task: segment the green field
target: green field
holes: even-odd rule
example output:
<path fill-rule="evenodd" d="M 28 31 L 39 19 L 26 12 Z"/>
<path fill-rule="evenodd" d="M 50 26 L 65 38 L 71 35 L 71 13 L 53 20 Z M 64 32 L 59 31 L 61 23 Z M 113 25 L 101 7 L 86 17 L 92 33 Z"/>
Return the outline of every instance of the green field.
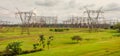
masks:
<path fill-rule="evenodd" d="M 117 30 L 104 29 L 100 29 L 100 32 L 92 32 L 90 33 L 86 30 L 88 29 L 78 28 L 70 28 L 70 30 L 69 31 L 59 32 L 53 32 L 48 30 L 52 28 L 30 28 L 31 33 L 30 34 L 30 35 L 25 34 L 23 35 L 20 34 L 20 28 L 16 28 L 16 27 L 14 28 L 4 28 L 4 31 L 3 30 L 2 28 L 0 31 L 1 31 L 0 36 L 0 49 L 1 49 L 0 51 L 4 51 L 7 44 L 11 42 L 16 42 L 14 41 L 22 42 L 22 50 L 32 50 L 33 48 L 32 44 L 40 42 L 37 40 L 39 39 L 39 35 L 41 34 L 45 35 L 45 38 L 48 38 L 50 36 L 54 36 L 54 40 L 53 40 L 49 50 L 46 48 L 45 50 L 33 53 L 26 54 L 20 55 L 18 56 L 120 56 L 120 37 L 115 35 L 117 35 L 120 34 L 115 31 Z M 78 43 L 74 42 L 76 41 L 71 40 L 71 37 L 77 35 L 78 35 L 82 37 L 84 39 Z M 5 30 L 9 30 L 7 31 L 5 31 Z M 85 40 L 88 39 L 90 40 Z"/>

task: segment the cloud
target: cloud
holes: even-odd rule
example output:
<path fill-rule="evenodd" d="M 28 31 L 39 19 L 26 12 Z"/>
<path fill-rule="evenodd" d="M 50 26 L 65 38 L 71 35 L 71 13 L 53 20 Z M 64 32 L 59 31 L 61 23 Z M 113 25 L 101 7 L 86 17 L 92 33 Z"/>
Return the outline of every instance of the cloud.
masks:
<path fill-rule="evenodd" d="M 104 10 L 107 11 L 120 11 L 120 5 L 116 3 L 111 3 L 107 5 Z"/>
<path fill-rule="evenodd" d="M 78 0 L 70 0 L 67 5 L 64 6 L 66 6 L 65 9 L 76 9 L 80 10 L 85 8 L 83 7 L 90 7 L 90 8 L 95 6 L 95 4 L 94 3 L 88 4 L 84 4 L 82 1 Z"/>
<path fill-rule="evenodd" d="M 68 3 L 70 9 L 71 8 L 75 8 L 76 7 L 81 5 L 78 5 L 76 1 L 72 0 Z"/>
<path fill-rule="evenodd" d="M 8 10 L 10 9 L 5 8 L 0 6 L 0 10 Z"/>
<path fill-rule="evenodd" d="M 0 16 L 2 16 L 6 17 L 11 16 L 11 17 L 15 15 L 10 13 L 12 13 L 16 11 L 15 7 L 19 8 L 21 11 L 28 11 L 34 8 L 37 8 L 37 12 L 36 10 L 37 15 L 44 15 L 42 16 L 47 15 L 52 15 L 50 16 L 55 15 L 56 15 L 61 17 L 75 15 L 81 15 L 84 9 L 86 9 L 83 7 L 87 7 L 89 9 L 98 9 L 102 6 L 104 6 L 103 9 L 107 10 L 105 11 L 110 11 L 110 12 L 110 13 L 106 13 L 106 15 L 110 16 L 112 16 L 107 14 L 111 14 L 118 15 L 119 16 L 119 14 L 117 14 L 118 13 L 120 13 L 120 12 L 119 12 L 118 11 L 120 11 L 120 4 L 120 0 L 108 0 L 110 1 L 104 0 L 99 0 L 101 1 L 95 0 L 16 0 L 18 1 L 14 0 L 0 0 L 3 2 L 0 2 Z M 112 13 L 111 13 L 112 10 L 113 11 Z M 8 11 L 6 10 L 9 9 Z M 116 13 L 116 11 L 118 12 Z M 113 13 L 114 12 L 115 12 L 115 13 Z"/>
<path fill-rule="evenodd" d="M 39 6 L 48 6 L 46 7 L 54 6 L 59 2 L 55 0 L 38 0 L 40 1 L 35 1 L 35 4 Z"/>
<path fill-rule="evenodd" d="M 95 7 L 95 4 L 86 4 L 88 5 L 84 5 L 84 7 Z"/>

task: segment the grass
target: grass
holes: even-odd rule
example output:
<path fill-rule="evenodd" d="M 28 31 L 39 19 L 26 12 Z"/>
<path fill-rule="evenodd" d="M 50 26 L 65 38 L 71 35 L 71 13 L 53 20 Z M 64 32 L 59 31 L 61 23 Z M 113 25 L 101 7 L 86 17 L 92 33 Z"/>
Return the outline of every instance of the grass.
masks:
<path fill-rule="evenodd" d="M 101 29 L 100 28 L 101 32 L 94 32 L 90 33 L 86 30 L 88 29 L 72 28 L 68 31 L 60 32 L 53 32 L 48 30 L 52 28 L 30 28 L 31 32 L 31 34 L 29 35 L 25 35 L 27 34 L 21 35 L 20 33 L 20 29 L 19 27 L 15 27 L 17 28 L 13 28 L 16 30 L 12 30 L 12 28 L 9 28 L 9 31 L 0 33 L 0 46 L 1 50 L 0 51 L 3 51 L 8 43 L 16 41 L 24 42 L 22 44 L 22 49 L 25 50 L 32 50 L 33 48 L 32 44 L 37 43 L 38 43 L 38 39 L 40 34 L 41 34 L 45 35 L 46 39 L 50 36 L 54 36 L 54 39 L 51 45 L 49 51 L 47 48 L 43 51 L 27 54 L 19 55 L 22 56 L 119 56 L 120 50 L 120 40 L 119 36 L 113 36 L 117 34 L 118 34 L 115 30 L 111 30 L 107 29 L 108 30 Z M 72 36 L 76 36 L 74 35 L 78 35 L 82 37 L 83 39 L 83 41 L 78 42 L 80 43 L 75 43 L 75 41 L 72 41 L 71 38 Z M 90 40 L 85 40 L 88 39 Z"/>
<path fill-rule="evenodd" d="M 75 44 L 71 46 L 72 45 L 68 45 L 54 48 L 51 49 L 46 51 L 38 52 L 25 55 L 20 55 L 23 56 L 29 56 L 33 55 L 34 56 L 34 55 L 39 56 L 64 56 L 62 55 L 67 56 L 105 56 L 109 55 L 113 52 L 117 50 L 118 50 L 118 49 L 117 45 L 118 45 L 120 44 L 115 44 L 117 42 L 111 43 L 109 42 L 113 41 L 117 41 L 116 40 L 115 38 L 114 40 L 111 40 L 103 42 L 99 42 L 88 44 Z M 111 46 L 110 44 L 114 44 Z M 109 45 L 110 45 L 110 47 L 108 47 Z M 120 40 L 117 40 L 118 41 L 120 41 Z M 117 48 L 112 48 L 115 47 Z"/>

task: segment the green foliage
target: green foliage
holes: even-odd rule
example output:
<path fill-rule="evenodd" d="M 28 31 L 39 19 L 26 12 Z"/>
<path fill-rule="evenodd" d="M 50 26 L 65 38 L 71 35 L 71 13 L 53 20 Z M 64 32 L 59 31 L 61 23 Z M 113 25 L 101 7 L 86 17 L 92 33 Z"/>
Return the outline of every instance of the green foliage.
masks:
<path fill-rule="evenodd" d="M 49 38 L 48 39 L 52 41 L 54 37 L 53 36 L 49 36 Z"/>
<path fill-rule="evenodd" d="M 53 36 L 50 36 L 47 41 L 47 45 L 49 50 L 49 44 L 50 46 L 52 39 L 53 41 Z"/>
<path fill-rule="evenodd" d="M 41 42 L 45 40 L 44 35 L 40 35 L 39 38 L 40 43 Z"/>
<path fill-rule="evenodd" d="M 35 49 L 36 50 L 39 45 L 38 43 L 34 44 L 33 45 L 33 49 Z"/>
<path fill-rule="evenodd" d="M 9 43 L 6 48 L 6 53 L 8 54 L 17 55 L 15 54 L 20 54 L 22 51 L 21 46 L 21 42 L 11 42 L 13 43 Z"/>
<path fill-rule="evenodd" d="M 39 38 L 40 44 L 41 44 L 44 49 L 45 47 L 45 40 L 44 35 L 40 35 Z"/>
<path fill-rule="evenodd" d="M 96 32 L 88 33 L 90 32 L 85 32 L 83 31 L 88 29 L 84 28 L 70 28 L 70 31 L 64 32 L 66 31 L 59 33 L 55 33 L 57 32 L 51 33 L 53 32 L 47 31 L 51 28 L 30 28 L 31 30 L 31 35 L 20 35 L 20 33 L 18 32 L 20 32 L 19 28 L 16 28 L 15 32 L 8 32 L 5 34 L 1 33 L 0 36 L 4 36 L 0 42 L 1 45 L 0 46 L 2 52 L 5 48 L 4 48 L 9 42 L 14 41 L 24 41 L 23 46 L 22 44 L 22 49 L 25 50 L 26 54 L 20 55 L 18 56 L 64 56 L 62 55 L 67 56 L 103 56 L 101 55 L 106 56 L 118 56 L 120 55 L 115 55 L 114 53 L 115 51 L 120 49 L 120 38 L 114 38 L 113 33 L 114 35 L 116 32 L 115 30 L 107 29 L 106 29 L 101 32 Z M 39 51 L 32 53 L 30 52 L 36 51 L 33 48 L 32 43 L 36 43 L 37 42 L 35 38 L 35 37 L 39 35 L 37 34 L 44 34 L 46 40 L 46 42 L 48 38 L 51 35 L 55 36 L 55 41 L 50 43 L 54 46 L 49 48 L 51 48 L 50 50 L 40 51 Z M 71 42 L 71 37 L 76 35 L 80 35 L 84 40 L 82 40 L 81 44 L 75 44 L 77 42 Z M 105 48 L 109 48 L 107 50 L 110 52 L 106 52 Z M 13 30 L 13 28 L 10 28 L 10 30 Z M 82 30 L 83 30 L 82 32 L 78 32 Z M 39 45 L 38 48 L 36 50 L 40 49 L 39 48 Z M 115 52 L 118 54 L 120 54 L 120 51 L 119 53 Z M 110 54 L 108 55 L 103 55 L 105 54 Z M 86 41 L 88 40 L 90 39 L 90 41 Z M 73 44 L 69 44 L 69 43 L 73 43 Z M 112 36 L 113 38 L 111 38 Z M 47 42 L 46 43 L 47 45 Z"/>
<path fill-rule="evenodd" d="M 119 33 L 117 33 L 112 36 L 119 37 L 120 37 L 120 34 Z"/>
<path fill-rule="evenodd" d="M 21 53 L 22 54 L 34 53 L 35 52 L 42 51 L 44 49 L 37 49 L 33 50 L 26 50 Z"/>
<path fill-rule="evenodd" d="M 71 30 L 67 28 L 63 30 L 65 30 L 67 31 Z"/>
<path fill-rule="evenodd" d="M 43 48 L 45 48 L 46 44 L 45 42 L 46 38 L 45 40 L 44 35 L 40 35 L 39 40 Z M 49 50 L 49 44 L 50 46 L 52 39 L 53 41 L 53 36 L 49 36 L 48 40 L 47 38 L 47 44 Z M 38 45 L 36 44 L 32 45 L 34 46 L 34 49 L 36 49 Z"/>
<path fill-rule="evenodd" d="M 120 23 L 118 23 L 114 25 L 113 28 L 113 29 L 117 29 L 119 33 L 120 31 Z"/>
<path fill-rule="evenodd" d="M 77 42 L 83 39 L 81 37 L 76 35 L 77 36 L 73 36 L 72 39 L 72 40 L 76 40 Z"/>
<path fill-rule="evenodd" d="M 63 28 L 59 29 L 50 29 L 50 31 L 58 32 L 69 31 L 69 30 L 70 29 L 66 28 L 61 29 Z"/>
<path fill-rule="evenodd" d="M 55 29 L 55 32 L 63 32 L 65 30 L 63 29 Z"/>
<path fill-rule="evenodd" d="M 52 29 L 48 30 L 51 31 L 55 31 Z"/>

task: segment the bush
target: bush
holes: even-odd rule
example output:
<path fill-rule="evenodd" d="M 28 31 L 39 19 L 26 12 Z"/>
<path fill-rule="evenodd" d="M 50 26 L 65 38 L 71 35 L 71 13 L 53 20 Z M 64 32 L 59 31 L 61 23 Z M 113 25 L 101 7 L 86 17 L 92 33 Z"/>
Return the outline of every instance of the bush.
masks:
<path fill-rule="evenodd" d="M 77 42 L 83 39 L 79 36 L 74 36 L 73 35 L 72 40 L 76 40 Z"/>
<path fill-rule="evenodd" d="M 21 46 L 21 42 L 11 42 L 13 43 L 9 43 L 7 46 L 5 51 L 6 55 L 16 55 L 21 53 L 22 51 L 21 47 L 19 46 Z"/>
<path fill-rule="evenodd" d="M 115 34 L 112 36 L 119 37 L 120 37 L 120 34 Z"/>
<path fill-rule="evenodd" d="M 55 29 L 55 32 L 63 32 L 65 30 L 63 29 Z"/>
<path fill-rule="evenodd" d="M 21 54 L 25 54 L 32 53 L 39 51 L 42 51 L 44 49 L 37 49 L 35 50 L 27 50 L 22 52 Z"/>
<path fill-rule="evenodd" d="M 39 38 L 40 43 L 43 47 L 44 49 L 45 47 L 45 40 L 44 35 L 40 35 Z"/>
<path fill-rule="evenodd" d="M 51 31 L 55 31 L 52 29 L 48 30 Z"/>
<path fill-rule="evenodd" d="M 69 31 L 69 29 L 67 28 L 63 30 Z"/>
<path fill-rule="evenodd" d="M 28 50 L 24 51 L 23 50 L 22 54 L 26 54 L 31 52 Z"/>
<path fill-rule="evenodd" d="M 35 43 L 37 44 L 33 44 L 33 49 L 37 49 L 37 48 L 39 45 L 39 43 Z"/>
<path fill-rule="evenodd" d="M 87 38 L 84 40 L 89 41 L 92 39 Z"/>
<path fill-rule="evenodd" d="M 66 31 L 70 31 L 69 30 L 68 28 L 64 29 L 51 29 L 48 31 L 60 32 L 62 32 L 66 30 Z"/>
<path fill-rule="evenodd" d="M 120 32 L 120 23 L 118 23 L 114 25 L 113 28 L 114 29 L 118 29 L 118 32 Z"/>
<path fill-rule="evenodd" d="M 48 50 L 51 43 L 52 39 L 53 41 L 53 36 L 49 36 L 48 40 L 47 41 L 47 42 Z"/>

